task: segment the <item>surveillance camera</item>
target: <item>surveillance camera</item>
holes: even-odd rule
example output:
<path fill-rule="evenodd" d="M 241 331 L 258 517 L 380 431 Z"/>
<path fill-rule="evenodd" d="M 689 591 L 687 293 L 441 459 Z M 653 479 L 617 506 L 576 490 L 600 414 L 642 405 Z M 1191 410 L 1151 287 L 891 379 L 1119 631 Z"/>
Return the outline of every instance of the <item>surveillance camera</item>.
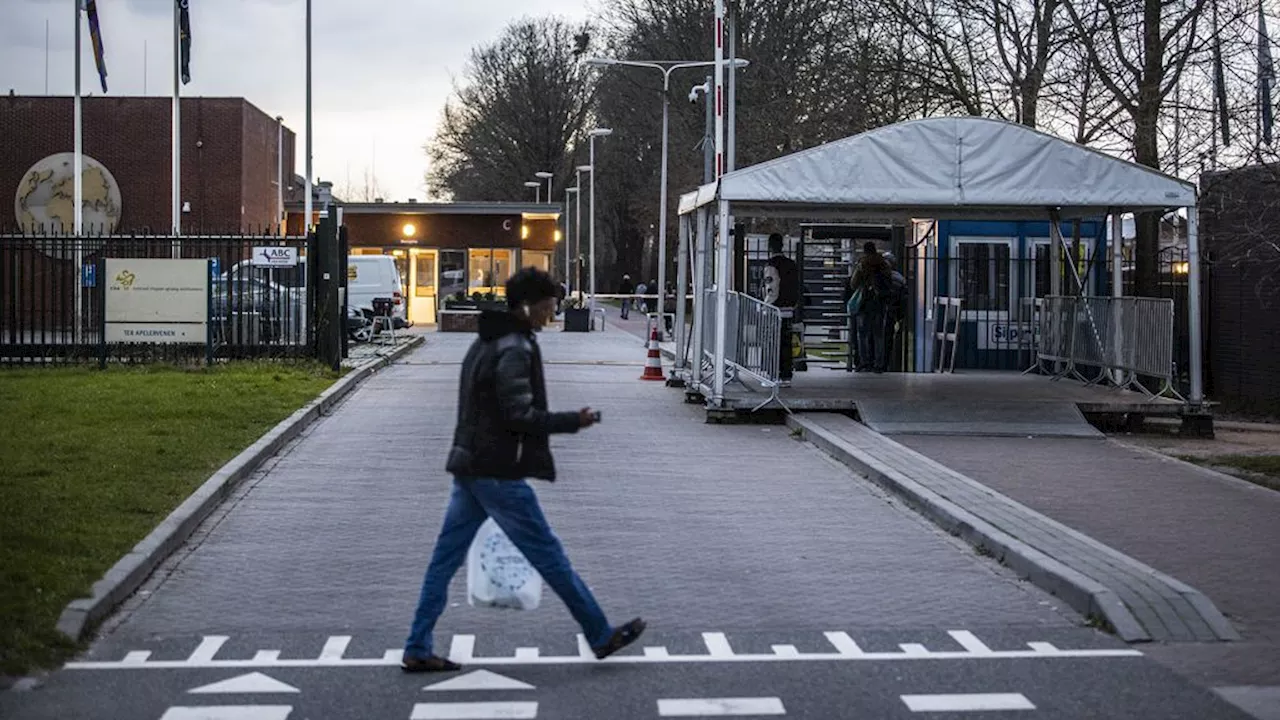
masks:
<path fill-rule="evenodd" d="M 697 103 L 698 99 L 698 91 L 702 89 L 702 86 L 695 86 L 690 92 L 688 98 L 690 103 Z"/>

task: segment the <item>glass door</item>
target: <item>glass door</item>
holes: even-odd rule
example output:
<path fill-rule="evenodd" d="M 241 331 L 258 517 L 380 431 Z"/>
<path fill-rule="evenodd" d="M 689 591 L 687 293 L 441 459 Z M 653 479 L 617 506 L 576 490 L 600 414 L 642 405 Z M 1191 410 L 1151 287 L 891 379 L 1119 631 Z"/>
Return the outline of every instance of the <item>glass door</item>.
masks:
<path fill-rule="evenodd" d="M 411 249 L 409 259 L 409 301 L 407 311 L 409 321 L 415 324 L 431 325 L 436 323 L 437 295 L 437 252 L 432 250 Z"/>

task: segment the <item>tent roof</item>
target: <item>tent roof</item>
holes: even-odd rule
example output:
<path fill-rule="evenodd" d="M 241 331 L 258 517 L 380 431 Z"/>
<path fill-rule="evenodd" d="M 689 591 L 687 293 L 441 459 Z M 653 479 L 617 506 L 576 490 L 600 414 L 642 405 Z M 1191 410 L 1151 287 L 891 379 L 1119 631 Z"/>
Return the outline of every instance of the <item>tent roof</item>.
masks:
<path fill-rule="evenodd" d="M 807 216 L 992 218 L 1001 217 L 1043 218 L 1056 209 L 1064 217 L 1104 215 L 1113 210 L 1137 211 L 1196 206 L 1196 185 L 1061 139 L 1006 121 L 970 117 L 945 117 L 914 120 L 887 126 L 727 173 L 718 181 L 681 196 L 679 211 L 683 214 L 718 199 L 730 201 L 736 214 Z"/>

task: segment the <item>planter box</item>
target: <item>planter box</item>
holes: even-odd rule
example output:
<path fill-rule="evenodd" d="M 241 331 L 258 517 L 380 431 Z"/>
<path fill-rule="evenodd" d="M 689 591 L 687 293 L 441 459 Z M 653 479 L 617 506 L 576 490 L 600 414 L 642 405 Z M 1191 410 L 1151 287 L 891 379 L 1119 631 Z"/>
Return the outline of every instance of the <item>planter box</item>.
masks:
<path fill-rule="evenodd" d="M 564 315 L 564 332 L 588 332 L 590 329 L 590 310 L 585 308 L 579 309 L 570 308 L 565 310 Z"/>
<path fill-rule="evenodd" d="M 438 314 L 438 332 L 468 332 L 473 333 L 478 332 L 479 311 L 473 310 L 440 310 Z"/>

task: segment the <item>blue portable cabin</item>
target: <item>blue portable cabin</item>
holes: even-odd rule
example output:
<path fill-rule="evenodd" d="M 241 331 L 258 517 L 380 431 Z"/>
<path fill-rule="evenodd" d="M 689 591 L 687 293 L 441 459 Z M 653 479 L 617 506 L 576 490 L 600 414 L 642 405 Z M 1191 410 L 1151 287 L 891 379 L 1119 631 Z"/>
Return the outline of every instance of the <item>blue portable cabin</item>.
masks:
<path fill-rule="evenodd" d="M 915 327 L 924 331 L 914 333 L 914 369 L 927 372 L 934 366 L 935 332 L 942 330 L 937 297 L 961 298 L 955 368 L 1022 371 L 1033 364 L 1039 316 L 1034 300 L 1051 294 L 1050 223 L 1045 221 L 916 220 L 913 247 L 908 248 L 903 269 L 916 293 Z M 1103 217 L 1077 221 L 1061 221 L 1060 230 L 1070 250 L 1063 250 L 1061 294 L 1076 294 L 1075 276 L 1081 278 L 1086 296 L 1109 293 L 1107 220 Z"/>

